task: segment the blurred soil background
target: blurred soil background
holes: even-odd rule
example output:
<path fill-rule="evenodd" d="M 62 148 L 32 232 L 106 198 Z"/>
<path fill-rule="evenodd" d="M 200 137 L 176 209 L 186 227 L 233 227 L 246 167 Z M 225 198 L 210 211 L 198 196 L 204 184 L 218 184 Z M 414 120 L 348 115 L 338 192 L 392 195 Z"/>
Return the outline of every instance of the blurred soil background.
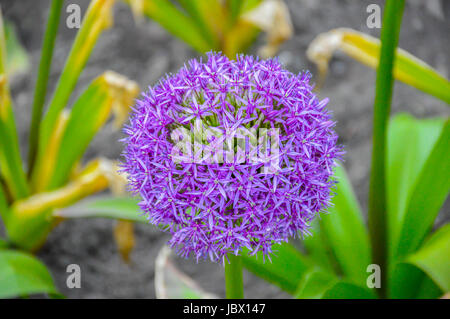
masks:
<path fill-rule="evenodd" d="M 117 252 L 112 231 L 114 220 L 68 220 L 55 229 L 38 255 L 50 269 L 58 287 L 69 298 L 155 298 L 154 275 L 155 260 L 159 250 L 168 241 L 168 236 L 152 226 L 136 225 L 135 229 L 137 244 L 131 255 L 131 264 L 123 263 Z M 155 22 L 144 19 L 140 23 L 136 23 L 128 6 L 118 1 L 114 11 L 114 25 L 101 36 L 72 96 L 71 104 L 91 80 L 106 70 L 113 70 L 135 80 L 143 89 L 156 83 L 159 78 L 169 72 L 175 72 L 189 59 L 199 55 L 184 43 L 169 34 Z M 345 165 L 363 209 L 367 208 L 371 146 L 371 126 L 374 95 L 375 72 L 340 53 L 331 60 L 330 71 L 319 96 L 330 98 L 329 107 L 333 110 L 341 143 L 346 146 Z M 286 68 L 295 73 L 308 69 L 316 74 L 316 69 L 307 59 L 305 53 L 307 47 L 317 34 L 339 27 L 349 27 L 379 37 L 379 29 L 368 29 L 366 25 L 367 14 L 366 9 L 371 2 L 381 4 L 385 1 L 319 0 L 286 0 L 294 27 L 294 36 L 282 45 L 279 56 Z M 12 91 L 22 150 L 25 159 L 33 92 L 40 54 L 40 49 L 50 1 L 44 0 L 0 0 L 1 6 L 5 19 L 14 23 L 21 41 L 30 55 L 31 68 L 12 79 Z M 450 0 L 408 0 L 406 5 L 400 38 L 400 46 L 428 63 L 448 78 L 450 73 Z M 440 101 L 396 81 L 392 113 L 407 111 L 418 117 L 449 116 L 448 106 Z M 197 265 L 193 260 L 183 260 L 176 258 L 177 264 L 206 290 L 220 296 L 224 297 L 223 266 L 209 262 L 201 262 Z M 63 12 L 59 33 L 56 43 L 47 99 L 51 96 L 77 30 L 67 28 L 65 24 L 67 13 Z M 114 130 L 112 123 L 108 123 L 92 143 L 85 159 L 101 156 L 118 159 L 123 148 L 119 142 L 121 133 Z M 289 296 L 277 288 L 246 272 L 244 278 L 246 298 L 280 298 Z M 67 289 L 66 284 L 66 266 L 74 263 L 81 266 L 82 289 Z M 438 219 L 439 224 L 449 220 L 450 206 L 448 200 Z M 89 2 L 85 0 L 70 0 L 64 4 L 78 3 L 84 15 Z M 262 34 L 257 43 L 249 50 L 254 55 L 265 38 Z"/>

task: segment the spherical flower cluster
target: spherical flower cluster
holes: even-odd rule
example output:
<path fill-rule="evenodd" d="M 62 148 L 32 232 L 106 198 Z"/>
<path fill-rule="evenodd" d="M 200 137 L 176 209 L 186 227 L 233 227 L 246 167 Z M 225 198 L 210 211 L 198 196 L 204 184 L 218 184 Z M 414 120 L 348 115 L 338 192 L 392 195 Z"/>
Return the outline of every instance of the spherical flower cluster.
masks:
<path fill-rule="evenodd" d="M 192 254 L 197 258 L 209 258 L 214 261 L 224 260 L 228 253 L 239 254 L 245 246 L 252 255 L 260 251 L 267 257 L 272 251 L 272 246 L 299 234 L 307 233 L 311 220 L 330 205 L 333 187 L 332 170 L 343 153 L 337 142 L 338 137 L 333 129 L 335 124 L 326 108 L 327 99 L 320 101 L 312 92 L 309 73 L 294 74 L 284 69 L 276 59 L 263 60 L 242 54 L 232 61 L 222 54 L 208 53 L 206 62 L 192 60 L 174 75 L 169 75 L 148 91 L 136 102 L 129 124 L 125 126 L 125 144 L 123 170 L 128 175 L 130 191 L 142 197 L 140 206 L 150 222 L 171 233 L 172 237 L 169 243 L 180 255 L 187 257 Z M 207 152 L 210 145 L 215 145 L 214 151 Z M 183 150 L 175 145 L 189 146 Z M 174 134 L 181 130 L 185 136 Z M 236 146 L 239 139 L 245 143 Z M 197 145 L 191 151 L 189 145 Z M 214 134 L 200 134 L 206 131 Z"/>

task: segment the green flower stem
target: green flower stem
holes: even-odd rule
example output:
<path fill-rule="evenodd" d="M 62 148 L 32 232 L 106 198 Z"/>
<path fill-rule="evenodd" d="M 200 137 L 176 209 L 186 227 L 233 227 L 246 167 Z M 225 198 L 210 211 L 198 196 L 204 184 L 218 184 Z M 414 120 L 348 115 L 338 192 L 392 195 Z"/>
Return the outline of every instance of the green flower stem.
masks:
<path fill-rule="evenodd" d="M 369 200 L 368 220 L 370 236 L 372 245 L 373 263 L 378 264 L 381 269 L 381 287 L 379 290 L 380 297 L 385 297 L 387 272 L 387 249 L 386 186 L 385 170 L 387 127 L 388 123 L 393 89 L 393 69 L 395 53 L 398 42 L 402 15 L 404 7 L 404 0 L 387 0 L 385 5 L 383 23 L 381 34 L 381 45 L 380 60 L 377 71 L 374 109 L 373 128 L 373 140 Z"/>
<path fill-rule="evenodd" d="M 242 260 L 240 256 L 232 255 L 234 254 L 228 254 L 229 263 L 225 260 L 225 274 L 226 296 L 227 299 L 244 299 L 243 279 Z"/>
<path fill-rule="evenodd" d="M 29 173 L 31 172 L 35 159 L 36 155 L 40 124 L 45 100 L 48 81 L 54 46 L 61 14 L 62 10 L 63 0 L 53 0 L 51 6 L 46 31 L 44 37 L 41 56 L 35 90 L 32 113 L 29 141 L 29 150 L 28 157 Z"/>

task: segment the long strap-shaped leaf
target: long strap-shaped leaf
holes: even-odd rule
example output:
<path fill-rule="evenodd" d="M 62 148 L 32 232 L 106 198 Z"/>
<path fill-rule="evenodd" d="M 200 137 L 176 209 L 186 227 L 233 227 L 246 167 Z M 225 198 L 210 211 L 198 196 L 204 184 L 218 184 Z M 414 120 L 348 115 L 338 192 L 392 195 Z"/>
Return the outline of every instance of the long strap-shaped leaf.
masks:
<path fill-rule="evenodd" d="M 303 278 L 300 282 L 297 290 L 295 293 L 294 297 L 300 299 L 318 299 L 322 298 L 326 291 L 333 287 L 339 280 L 337 277 L 327 272 L 325 272 L 316 269 L 312 269 L 304 274 Z"/>
<path fill-rule="evenodd" d="M 219 49 L 219 44 L 225 21 L 224 7 L 219 0 L 177 0 L 190 16 L 192 21 L 195 23 L 203 36 L 208 42 L 211 49 Z"/>
<path fill-rule="evenodd" d="M 320 225 L 320 221 L 318 218 L 312 222 L 310 232 L 313 235 L 309 236 L 305 236 L 302 243 L 306 250 L 310 259 L 314 261 L 314 262 L 318 267 L 331 273 L 342 274 L 342 271 L 338 263 L 335 255 L 332 249 L 329 244 L 329 240 L 326 236 L 325 232 L 321 229 Z"/>
<path fill-rule="evenodd" d="M 321 298 L 326 299 L 373 299 L 377 296 L 364 285 L 357 285 L 353 283 L 316 269 L 313 269 L 304 275 L 300 283 L 297 291 L 295 297 L 299 299 L 317 299 Z"/>
<path fill-rule="evenodd" d="M 388 134 L 387 178 L 388 214 L 389 261 L 390 261 L 389 274 L 389 298 L 415 298 L 419 291 L 421 283 L 426 278 L 422 271 L 411 265 L 403 262 L 396 252 L 409 201 L 422 170 L 443 129 L 445 119 L 440 118 L 420 120 L 415 118 L 408 114 L 398 114 L 390 122 Z"/>
<path fill-rule="evenodd" d="M 335 177 L 338 183 L 335 195 L 332 202 L 333 204 L 329 209 L 329 214 L 323 215 L 320 222 L 321 229 L 324 233 L 329 245 L 334 253 L 344 275 L 350 280 L 359 284 L 364 284 L 367 276 L 366 269 L 371 260 L 369 238 L 367 229 L 363 222 L 361 210 L 349 180 L 343 167 L 339 166 L 335 168 Z"/>
<path fill-rule="evenodd" d="M 9 210 L 6 198 L 3 187 L 0 180 L 0 217 L 4 219 L 5 221 L 8 216 L 8 212 Z"/>
<path fill-rule="evenodd" d="M 390 120 L 388 135 L 387 173 L 388 213 L 389 257 L 392 262 L 395 258 L 395 251 L 397 247 L 409 200 L 411 199 L 414 188 L 418 181 L 419 176 L 444 127 L 445 119 L 440 118 L 420 120 L 415 118 L 408 114 L 399 114 Z"/>
<path fill-rule="evenodd" d="M 404 200 L 405 213 L 392 211 L 393 216 L 390 227 L 391 233 L 391 255 L 393 268 L 390 275 L 390 296 L 396 298 L 406 298 L 415 297 L 420 291 L 419 283 L 427 281 L 423 273 L 416 268 L 404 262 L 404 258 L 415 251 L 419 246 L 432 226 L 437 215 L 450 190 L 450 180 L 449 176 L 450 166 L 450 126 L 448 118 L 444 124 L 438 120 L 410 121 L 411 128 L 405 135 L 404 139 L 399 138 L 399 143 L 406 138 L 412 138 L 413 146 L 408 148 L 414 151 L 417 143 L 417 155 L 413 152 L 404 157 L 404 166 L 412 168 L 416 167 L 416 171 L 407 172 L 412 177 L 403 184 L 408 188 L 403 187 L 408 196 Z M 417 135 L 410 133 L 415 131 L 421 132 L 420 139 L 416 140 Z M 446 254 L 444 247 L 442 251 L 436 254 Z M 428 157 L 422 165 L 424 156 Z M 407 163 L 412 161 L 414 165 Z M 394 174 L 390 174 L 391 179 Z M 418 161 L 418 164 L 413 161 Z"/>
<path fill-rule="evenodd" d="M 316 63 L 323 79 L 328 69 L 328 63 L 334 51 L 339 49 L 356 60 L 372 68 L 376 69 L 379 63 L 380 47 L 380 40 L 371 36 L 348 28 L 339 28 L 319 35 L 310 45 L 307 51 L 308 58 Z M 450 104 L 450 82 L 430 66 L 421 60 L 404 50 L 397 48 L 395 56 L 395 63 L 393 73 L 395 78 L 424 92 L 434 96 Z"/>
<path fill-rule="evenodd" d="M 322 299 L 375 299 L 376 297 L 375 293 L 367 288 L 344 281 L 339 281 L 341 282 L 336 283 L 332 288 L 327 290 L 322 297 Z"/>
<path fill-rule="evenodd" d="M 141 14 L 142 13 L 160 24 L 171 33 L 187 43 L 196 50 L 200 52 L 204 52 L 208 51 L 212 48 L 210 43 L 206 40 L 202 31 L 193 20 L 193 19 L 177 8 L 171 1 L 163 0 L 124 0 L 133 8 L 134 12 Z"/>
<path fill-rule="evenodd" d="M 398 246 L 396 251 L 398 256 L 404 256 L 415 251 L 419 246 L 431 228 L 436 217 L 450 190 L 450 119 L 447 119 L 441 134 L 424 166 L 416 183 L 407 207 L 399 238 Z"/>
<path fill-rule="evenodd" d="M 409 262 L 420 268 L 434 280 L 444 292 L 450 291 L 450 224 L 447 224 L 435 232 L 424 244 L 422 248 L 421 248 L 406 259 Z"/>
<path fill-rule="evenodd" d="M 55 130 L 52 136 L 52 143 L 46 155 L 46 160 L 35 170 L 34 187 L 37 190 L 50 190 L 61 186 L 67 182 L 70 173 L 74 166 L 81 158 L 84 152 L 95 135 L 109 117 L 112 111 L 115 113 L 117 125 L 121 125 L 126 118 L 128 111 L 139 91 L 138 85 L 134 82 L 114 72 L 107 71 L 92 82 L 82 95 L 78 98 L 64 123 L 64 127 L 60 130 Z"/>
<path fill-rule="evenodd" d="M 67 103 L 81 73 L 91 53 L 96 42 L 102 31 L 109 27 L 112 23 L 112 7 L 115 0 L 92 0 L 83 20 L 82 25 L 77 35 L 54 93 L 49 106 L 47 114 L 45 115 L 41 124 L 37 160 L 35 165 L 41 165 L 41 162 L 45 160 L 45 155 L 50 138 L 60 115 Z"/>
<path fill-rule="evenodd" d="M 105 160 L 96 160 L 88 164 L 79 175 L 75 177 L 72 181 L 63 187 L 49 192 L 43 192 L 15 202 L 11 207 L 11 215 L 7 222 L 6 226 L 10 240 L 19 247 L 29 250 L 33 250 L 43 243 L 48 233 L 57 222 L 52 214 L 54 209 L 64 208 L 94 193 L 104 190 L 112 183 L 116 169 L 115 165 Z"/>
<path fill-rule="evenodd" d="M 105 160 L 96 160 L 89 163 L 79 176 L 63 187 L 53 191 L 36 194 L 23 200 L 17 201 L 12 205 L 12 210 L 19 216 L 30 216 L 39 215 L 40 212 L 48 209 L 61 208 L 68 206 L 79 200 L 96 192 L 103 190 L 108 187 L 109 183 L 108 175 L 116 169 L 113 164 Z"/>
<path fill-rule="evenodd" d="M 42 46 L 41 55 L 33 102 L 32 115 L 30 127 L 28 160 L 28 167 L 33 167 L 36 155 L 42 114 L 46 95 L 48 81 L 52 59 L 54 46 L 58 29 L 59 22 L 64 1 L 60 0 L 53 0 L 50 9 L 49 16 Z"/>
<path fill-rule="evenodd" d="M 256 275 L 276 285 L 285 291 L 291 294 L 294 294 L 304 273 L 313 266 L 313 265 L 310 259 L 302 255 L 293 245 L 284 242 L 283 244 L 274 246 L 273 248 L 275 252 L 271 261 L 268 260 L 264 261 L 260 252 L 255 256 L 248 256 L 245 252 L 242 257 L 244 267 Z"/>
<path fill-rule="evenodd" d="M 370 247 L 367 229 L 363 222 L 361 210 L 345 170 L 342 165 L 335 168 L 335 178 L 338 182 L 335 190 L 336 194 L 332 200 L 332 206 L 328 209 L 328 213 L 320 216 L 319 227 L 311 229 L 312 235 L 305 238 L 304 243 L 309 255 L 313 259 L 324 269 L 333 270 L 338 274 L 342 275 L 349 281 L 359 284 L 364 284 L 367 276 L 366 269 L 370 262 Z"/>
<path fill-rule="evenodd" d="M 9 91 L 8 80 L 6 65 L 5 35 L 4 33 L 2 15 L 0 10 L 0 160 L 1 172 L 12 195 L 16 199 L 26 197 L 29 191 L 20 153 L 16 128 L 12 107 L 12 103 Z"/>
<path fill-rule="evenodd" d="M 146 217 L 142 213 L 138 205 L 138 200 L 133 198 L 122 198 L 118 197 L 114 198 L 110 197 L 101 197 L 99 198 L 87 199 L 64 210 L 55 211 L 55 216 L 65 218 L 108 218 L 142 223 L 147 224 L 149 223 Z"/>

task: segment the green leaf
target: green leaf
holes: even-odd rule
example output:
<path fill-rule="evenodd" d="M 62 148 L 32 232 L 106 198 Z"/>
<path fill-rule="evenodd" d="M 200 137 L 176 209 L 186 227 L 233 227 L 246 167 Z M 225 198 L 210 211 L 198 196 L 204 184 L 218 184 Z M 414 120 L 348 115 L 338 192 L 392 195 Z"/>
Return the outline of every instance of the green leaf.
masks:
<path fill-rule="evenodd" d="M 363 222 L 361 210 L 358 203 L 350 182 L 343 167 L 339 166 L 335 168 L 335 177 L 338 182 L 335 195 L 332 201 L 333 205 L 328 209 L 329 213 L 321 216 L 320 225 L 320 231 L 324 233 L 328 245 L 331 249 L 345 277 L 354 282 L 360 284 L 365 283 L 367 275 L 366 270 L 367 266 L 371 263 L 370 246 L 367 230 Z"/>
<path fill-rule="evenodd" d="M 239 0 L 227 0 L 227 3 L 228 9 L 230 13 L 230 22 L 233 23 L 236 21 L 239 16 L 240 15 L 243 3 L 243 2 L 247 2 L 244 0 L 245 1 Z"/>
<path fill-rule="evenodd" d="M 311 224 L 311 236 L 305 236 L 302 241 L 302 243 L 305 248 L 307 252 L 308 257 L 324 270 L 331 272 L 340 272 L 339 266 L 332 250 L 325 235 L 325 232 L 321 231 L 320 226 L 320 221 L 316 218 Z"/>
<path fill-rule="evenodd" d="M 108 71 L 94 80 L 80 97 L 76 101 L 71 111 L 66 124 L 64 130 L 61 134 L 60 144 L 54 158 L 55 161 L 47 189 L 53 189 L 60 187 L 66 183 L 73 168 L 82 157 L 89 144 L 100 129 L 109 117 L 112 111 L 118 111 L 127 114 L 135 96 L 139 93 L 139 88 L 136 83 L 114 72 Z M 50 160 L 47 155 L 47 164 Z M 115 114 L 117 119 L 120 114 Z"/>
<path fill-rule="evenodd" d="M 221 12 L 223 8 L 218 0 L 177 0 L 181 5 L 187 12 L 191 18 L 193 22 L 197 25 L 198 30 L 201 30 L 201 33 L 210 46 L 210 49 L 218 49 L 219 43 L 219 37 L 217 34 L 218 25 L 211 24 L 212 20 L 217 19 Z"/>
<path fill-rule="evenodd" d="M 30 64 L 28 55 L 18 38 L 14 27 L 12 23 L 6 22 L 4 27 L 6 44 L 7 68 L 7 73 L 11 76 L 15 74 L 15 73 L 19 73 L 27 70 Z"/>
<path fill-rule="evenodd" d="M 42 46 L 38 72 L 35 88 L 32 110 L 32 116 L 30 126 L 29 142 L 28 161 L 28 167 L 32 169 L 36 157 L 41 121 L 46 95 L 50 70 L 51 68 L 54 45 L 56 39 L 61 13 L 62 13 L 63 1 L 57 0 L 52 0 L 48 18 L 47 25 Z"/>
<path fill-rule="evenodd" d="M 104 112 L 104 108 L 109 109 L 111 104 L 108 98 L 108 93 L 99 81 L 94 81 L 76 101 L 72 109 L 61 137 L 61 141 L 57 153 L 54 158 L 54 168 L 51 173 L 49 184 L 45 189 L 51 190 L 62 185 L 67 181 L 73 167 L 81 158 L 89 144 L 99 128 L 98 122 L 104 122 L 109 112 Z"/>
<path fill-rule="evenodd" d="M 57 85 L 46 114 L 43 118 L 39 138 L 38 152 L 36 165 L 45 160 L 48 144 L 51 136 L 55 129 L 60 114 L 66 105 L 82 71 L 101 33 L 112 24 L 112 7 L 115 0 L 92 0 L 83 20 L 81 27 L 78 32 Z"/>
<path fill-rule="evenodd" d="M 4 221 L 5 221 L 8 215 L 9 209 L 8 205 L 4 191 L 3 186 L 0 180 L 0 217 L 4 219 Z"/>
<path fill-rule="evenodd" d="M 55 190 L 35 194 L 25 199 L 14 202 L 11 207 L 11 218 L 9 218 L 7 226 L 9 238 L 13 243 L 22 248 L 31 250 L 36 249 L 45 241 L 48 233 L 55 225 L 56 220 L 53 217 L 53 210 L 64 208 L 77 202 L 84 198 L 93 194 L 104 190 L 109 186 L 113 186 L 120 187 L 123 178 L 117 175 L 117 168 L 115 164 L 108 160 L 104 159 L 96 159 L 86 164 L 81 171 L 79 169 L 72 177 L 69 183 Z"/>
<path fill-rule="evenodd" d="M 406 260 L 407 261 L 424 271 L 442 290 L 446 292 L 450 291 L 450 224 L 446 224 L 434 233 L 430 237 L 419 250 L 409 256 Z"/>
<path fill-rule="evenodd" d="M 54 285 L 52 278 L 46 267 L 38 260 L 32 256 L 18 251 L 10 250 L 0 250 L 0 298 L 8 298 L 26 295 L 45 293 L 48 294 L 58 294 L 57 290 Z"/>
<path fill-rule="evenodd" d="M 408 203 L 423 167 L 442 131 L 445 120 L 440 118 L 423 120 L 418 120 L 407 114 L 398 114 L 390 121 L 388 133 L 387 176 L 388 208 L 388 214 L 389 254 L 391 259 L 394 257 L 394 253 L 397 248 L 400 233 L 404 220 Z"/>
<path fill-rule="evenodd" d="M 330 289 L 323 295 L 322 299 L 375 299 L 376 297 L 375 293 L 367 288 L 362 287 L 357 285 L 345 282 L 339 282 Z"/>
<path fill-rule="evenodd" d="M 1 172 L 5 182 L 13 198 L 16 199 L 22 198 L 27 196 L 29 192 L 25 174 L 23 167 L 20 153 L 16 128 L 9 89 L 8 78 L 6 67 L 6 63 L 7 59 L 5 47 L 5 35 L 3 25 L 2 15 L 0 9 L 0 160 Z"/>
<path fill-rule="evenodd" d="M 388 133 L 388 155 L 387 180 L 388 202 L 388 224 L 390 269 L 389 274 L 389 294 L 391 298 L 415 298 L 419 291 L 421 282 L 426 279 L 424 274 L 414 266 L 403 263 L 397 252 L 400 236 L 407 212 L 408 203 L 412 199 L 414 188 L 429 156 L 443 130 L 445 120 L 440 118 L 434 119 L 418 120 L 407 114 L 399 114 L 391 120 Z M 428 187 L 433 190 L 433 185 Z"/>
<path fill-rule="evenodd" d="M 166 0 L 143 0 L 142 7 L 140 1 L 130 0 L 125 0 L 133 9 L 137 13 L 142 13 L 147 16 L 147 17 L 156 21 L 168 31 L 188 44 L 197 51 L 202 52 L 208 51 L 213 48 L 204 37 L 201 29 L 199 29 L 195 21 L 181 11 L 172 3 Z"/>
<path fill-rule="evenodd" d="M 6 249 L 9 245 L 9 243 L 5 240 L 1 238 L 0 239 L 0 249 Z"/>
<path fill-rule="evenodd" d="M 285 291 L 293 295 L 297 289 L 299 283 L 306 270 L 312 266 L 312 262 L 308 258 L 304 256 L 293 246 L 287 243 L 273 246 L 274 253 L 271 259 L 263 261 L 263 257 L 261 253 L 259 253 L 255 256 L 248 256 L 245 252 L 242 254 L 243 266 L 254 274 L 276 285 Z"/>
<path fill-rule="evenodd" d="M 424 276 L 424 277 L 421 284 L 420 285 L 419 290 L 415 297 L 415 298 L 420 299 L 434 299 L 439 298 L 444 294 L 443 292 L 429 276 Z"/>
<path fill-rule="evenodd" d="M 411 259 L 419 252 L 416 252 L 408 258 L 397 262 L 393 267 L 390 276 L 390 298 L 399 298 L 403 299 L 420 298 L 436 298 L 442 295 L 442 291 L 436 284 L 429 272 L 426 272 L 424 268 L 420 266 Z M 430 240 L 426 242 L 420 251 L 425 250 L 427 245 L 438 239 L 442 236 L 448 235 L 450 225 L 444 226 L 431 236 Z M 435 261 L 443 264 L 444 269 L 449 263 L 449 259 L 446 260 L 445 251 L 445 246 L 443 250 L 436 253 L 440 254 L 444 254 Z M 447 269 L 447 277 L 449 272 Z M 443 272 L 445 277 L 446 272 Z"/>
<path fill-rule="evenodd" d="M 389 288 L 388 297 L 394 299 L 409 299 L 416 298 L 421 287 L 422 283 L 426 278 L 425 274 L 421 270 L 414 266 L 410 264 L 402 262 L 397 262 L 390 265 L 389 274 Z"/>
<path fill-rule="evenodd" d="M 229 0 L 235 2 L 240 2 L 240 13 L 245 13 L 253 9 L 259 5 L 260 3 L 261 5 L 262 0 Z"/>
<path fill-rule="evenodd" d="M 107 218 L 124 220 L 148 224 L 148 221 L 138 206 L 138 200 L 133 198 L 123 198 L 101 197 L 99 198 L 89 199 L 82 201 L 77 204 L 66 209 L 55 212 L 55 215 L 64 218 Z"/>
<path fill-rule="evenodd" d="M 298 289 L 295 294 L 295 298 L 300 299 L 320 299 L 329 289 L 333 287 L 338 280 L 339 279 L 330 273 L 314 269 L 304 274 L 302 279 L 299 284 Z"/>
<path fill-rule="evenodd" d="M 407 206 L 406 213 L 403 222 L 399 237 L 397 252 L 397 256 L 404 256 L 415 251 L 419 247 L 426 235 L 430 231 L 434 221 L 438 214 L 440 209 L 448 195 L 450 190 L 450 119 L 447 119 L 440 135 L 422 169 L 416 182 Z"/>
<path fill-rule="evenodd" d="M 8 188 L 11 192 L 14 199 L 18 199 L 26 197 L 29 193 L 26 177 L 23 167 L 17 139 L 16 131 L 11 129 L 8 124 L 14 121 L 11 112 L 5 121 L 0 117 L 0 165 L 2 169 L 1 172 Z M 5 105 L 0 105 L 0 109 Z"/>

